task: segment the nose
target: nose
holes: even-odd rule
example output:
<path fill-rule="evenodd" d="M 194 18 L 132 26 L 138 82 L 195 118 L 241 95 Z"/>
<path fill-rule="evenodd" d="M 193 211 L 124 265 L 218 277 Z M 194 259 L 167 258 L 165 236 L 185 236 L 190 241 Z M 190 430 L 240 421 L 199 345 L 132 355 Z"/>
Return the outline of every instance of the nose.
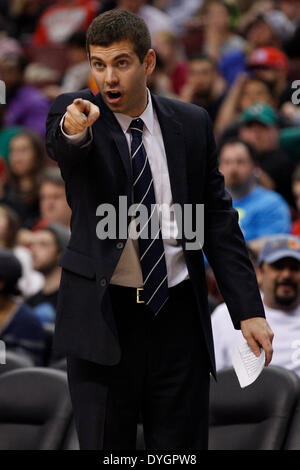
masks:
<path fill-rule="evenodd" d="M 107 67 L 106 72 L 105 81 L 107 85 L 111 87 L 112 86 L 117 84 L 118 82 L 118 78 L 116 73 L 113 67 Z"/>
<path fill-rule="evenodd" d="M 293 270 L 289 267 L 288 266 L 284 267 L 281 271 L 281 276 L 283 279 L 288 278 L 290 278 L 293 274 Z"/>

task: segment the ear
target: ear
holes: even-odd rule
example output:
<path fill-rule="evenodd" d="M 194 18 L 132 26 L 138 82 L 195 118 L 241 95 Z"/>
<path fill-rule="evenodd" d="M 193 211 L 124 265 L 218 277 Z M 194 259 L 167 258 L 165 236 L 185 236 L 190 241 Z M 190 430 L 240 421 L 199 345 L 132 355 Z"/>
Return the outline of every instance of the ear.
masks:
<path fill-rule="evenodd" d="M 156 63 L 156 55 L 154 50 L 153 49 L 149 49 L 144 59 L 144 63 L 145 71 L 146 76 L 147 76 L 151 75 L 155 67 Z"/>

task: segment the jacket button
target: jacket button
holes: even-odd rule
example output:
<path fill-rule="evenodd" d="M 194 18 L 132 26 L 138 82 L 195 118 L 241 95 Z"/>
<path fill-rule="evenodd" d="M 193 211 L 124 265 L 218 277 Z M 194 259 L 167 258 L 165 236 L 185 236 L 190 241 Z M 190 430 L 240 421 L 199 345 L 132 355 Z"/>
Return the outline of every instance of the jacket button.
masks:
<path fill-rule="evenodd" d="M 120 243 L 117 243 L 116 247 L 119 249 L 122 249 L 124 247 L 124 243 L 122 242 L 118 242 Z"/>
<path fill-rule="evenodd" d="M 104 278 L 103 277 L 100 281 L 100 285 L 103 287 L 105 287 L 107 283 L 106 279 Z"/>

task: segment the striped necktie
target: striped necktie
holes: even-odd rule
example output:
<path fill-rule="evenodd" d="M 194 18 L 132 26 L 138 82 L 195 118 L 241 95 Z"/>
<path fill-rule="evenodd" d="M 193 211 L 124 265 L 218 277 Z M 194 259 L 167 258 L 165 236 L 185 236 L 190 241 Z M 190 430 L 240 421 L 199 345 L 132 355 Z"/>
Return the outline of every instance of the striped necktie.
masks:
<path fill-rule="evenodd" d="M 150 308 L 154 314 L 157 314 L 168 298 L 168 287 L 167 272 L 164 248 L 158 212 L 156 204 L 153 179 L 151 170 L 147 155 L 142 140 L 143 128 L 144 124 L 142 118 L 132 120 L 129 128 L 132 134 L 131 151 L 131 155 L 133 179 L 133 189 L 134 201 L 137 206 L 136 213 L 139 214 L 138 209 L 138 205 L 142 204 L 147 208 L 148 219 L 144 226 L 139 228 L 138 235 L 138 239 L 141 267 L 143 276 L 144 298 L 145 302 Z M 151 235 L 151 226 L 157 228 L 155 233 Z"/>

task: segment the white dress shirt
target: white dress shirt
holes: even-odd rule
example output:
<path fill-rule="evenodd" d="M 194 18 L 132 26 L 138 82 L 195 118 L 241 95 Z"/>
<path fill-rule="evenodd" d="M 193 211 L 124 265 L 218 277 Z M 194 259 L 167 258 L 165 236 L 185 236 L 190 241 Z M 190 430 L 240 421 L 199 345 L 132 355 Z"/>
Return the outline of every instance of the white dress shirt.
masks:
<path fill-rule="evenodd" d="M 162 134 L 156 114 L 152 104 L 151 95 L 148 89 L 148 103 L 146 108 L 142 114 L 136 118 L 140 117 L 144 123 L 144 129 L 142 139 L 147 154 L 153 177 L 155 196 L 157 204 L 167 204 L 170 208 L 172 205 L 172 197 L 168 169 L 166 156 Z M 171 287 L 188 278 L 188 272 L 182 248 L 180 244 L 176 239 L 178 232 L 178 228 L 172 211 L 170 211 L 171 217 L 160 217 L 161 231 L 163 239 L 168 278 L 168 286 Z M 138 240 L 129 237 L 126 243 L 123 251 L 110 282 L 113 284 L 132 287 L 142 287 L 143 283 L 142 274 L 139 258 L 138 249 Z M 129 152 L 131 145 L 131 131 L 128 129 L 133 118 L 127 115 L 119 113 L 114 113 L 125 135 L 128 144 Z M 87 130 L 83 131 L 82 133 L 70 136 L 63 131 L 63 117 L 61 121 L 61 130 L 65 137 L 72 140 L 75 144 L 81 142 L 86 136 Z M 92 138 L 91 127 L 90 132 Z"/>

